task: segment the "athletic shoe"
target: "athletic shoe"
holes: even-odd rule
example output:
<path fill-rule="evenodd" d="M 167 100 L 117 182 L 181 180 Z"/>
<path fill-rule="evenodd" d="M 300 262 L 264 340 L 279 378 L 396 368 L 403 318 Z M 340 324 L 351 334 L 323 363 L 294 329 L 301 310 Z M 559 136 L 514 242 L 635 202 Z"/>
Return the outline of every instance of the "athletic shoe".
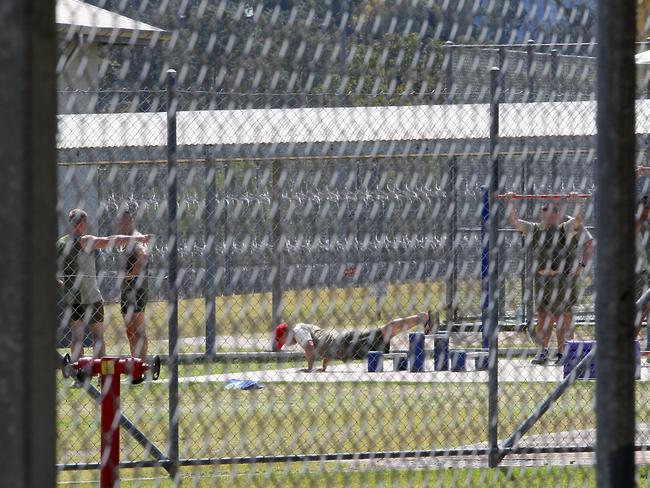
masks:
<path fill-rule="evenodd" d="M 536 356 L 531 362 L 531 364 L 538 365 L 543 365 L 547 364 L 548 360 L 548 350 L 545 349 Z"/>
<path fill-rule="evenodd" d="M 563 365 L 564 363 L 564 357 L 562 353 L 558 352 L 555 356 L 555 359 L 554 364 L 557 365 Z"/>

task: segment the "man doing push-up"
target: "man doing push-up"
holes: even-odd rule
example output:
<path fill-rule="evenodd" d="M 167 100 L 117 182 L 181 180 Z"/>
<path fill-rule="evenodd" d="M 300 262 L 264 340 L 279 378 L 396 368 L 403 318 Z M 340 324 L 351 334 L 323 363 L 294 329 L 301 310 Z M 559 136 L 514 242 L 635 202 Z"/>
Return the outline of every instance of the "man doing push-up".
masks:
<path fill-rule="evenodd" d="M 364 358 L 371 351 L 381 351 L 388 352 L 391 339 L 401 333 L 423 324 L 425 334 L 429 334 L 432 328 L 431 313 L 424 312 L 412 316 L 396 319 L 379 328 L 362 331 L 356 330 L 342 333 L 332 330 L 326 330 L 311 324 L 299 323 L 292 326 L 282 323 L 275 327 L 274 351 L 280 351 L 285 344 L 293 345 L 297 343 L 303 349 L 307 363 L 307 368 L 300 370 L 304 372 L 321 372 L 325 371 L 331 359 L 348 360 Z M 322 358 L 322 368 L 314 370 L 314 365 L 316 358 Z"/>

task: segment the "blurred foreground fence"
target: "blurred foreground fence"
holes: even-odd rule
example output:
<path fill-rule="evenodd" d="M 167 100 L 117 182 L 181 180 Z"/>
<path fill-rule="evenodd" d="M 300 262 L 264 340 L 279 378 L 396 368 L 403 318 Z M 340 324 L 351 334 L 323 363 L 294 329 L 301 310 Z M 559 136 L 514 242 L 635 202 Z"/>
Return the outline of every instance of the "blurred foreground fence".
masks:
<path fill-rule="evenodd" d="M 540 261 L 534 254 L 539 241 L 523 238 L 507 222 L 494 190 L 532 195 L 594 192 L 595 101 L 505 102 L 496 82 L 486 103 L 367 107 L 176 111 L 173 97 L 167 101 L 175 130 L 170 132 L 165 112 L 60 115 L 58 143 L 61 229 L 69 208 L 84 207 L 98 235 L 116 233 L 117 208 L 129 201 L 141 232 L 156 234 L 147 270 L 150 302 L 146 311 L 150 353 L 164 353 L 168 366 L 162 382 L 124 388 L 122 411 L 131 427 L 122 448 L 124 467 L 162 467 L 174 474 L 180 466 L 274 462 L 488 455 L 493 466 L 510 453 L 580 453 L 594 450 L 593 383 L 576 381 L 588 371 L 594 352 L 565 357 L 565 369 L 529 365 L 530 341 L 519 329 L 522 324 L 532 325 L 540 316 L 533 285 Z M 426 339 L 427 354 L 435 354 L 437 340 L 446 340 L 450 361 L 462 359 L 470 379 L 459 380 L 460 371 L 436 372 L 431 365 L 417 380 L 407 376 L 371 376 L 364 361 L 332 366 L 322 381 L 312 381 L 293 369 L 301 354 L 253 355 L 270 349 L 273 325 L 307 322 L 338 330 L 375 324 L 424 310 L 440 314 L 443 324 Z M 59 415 L 72 421 L 60 425 L 59 454 L 62 471 L 97 468 L 97 392 L 88 396 L 89 384 L 80 389 L 59 388 Z M 107 341 L 109 353 L 126 353 L 118 307 L 124 249 L 116 248 L 98 253 L 99 284 L 107 304 Z M 588 261 L 576 285 L 576 309 L 588 325 L 577 332 L 578 339 L 593 340 L 593 265 Z M 650 104 L 637 102 L 639 161 L 647 158 Z M 222 388 L 232 377 L 269 383 L 258 397 Z M 520 218 L 539 222 L 545 201 L 532 199 L 517 204 Z M 593 227 L 592 203 L 587 199 L 582 207 L 586 227 Z M 487 287 L 487 274 L 496 261 L 496 289 Z M 490 325 L 493 340 L 486 336 L 490 305 L 499 307 Z M 505 360 L 481 368 L 485 353 Z M 647 428 L 639 430 L 639 447 L 647 444 Z M 554 271 L 569 258 L 552 256 Z M 556 415 L 541 417 L 552 406 Z M 642 385 L 641 399 L 650 394 Z"/>

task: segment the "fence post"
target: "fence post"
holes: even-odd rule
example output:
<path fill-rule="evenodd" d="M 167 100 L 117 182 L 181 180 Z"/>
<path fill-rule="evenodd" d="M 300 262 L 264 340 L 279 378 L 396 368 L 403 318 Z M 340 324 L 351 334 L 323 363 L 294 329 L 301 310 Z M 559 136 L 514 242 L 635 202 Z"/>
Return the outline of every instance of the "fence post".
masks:
<path fill-rule="evenodd" d="M 488 319 L 488 342 L 489 346 L 488 365 L 488 384 L 489 388 L 488 401 L 488 444 L 489 450 L 488 463 L 490 467 L 495 467 L 498 463 L 499 450 L 498 445 L 498 366 L 499 298 L 499 237 L 498 232 L 500 221 L 500 213 L 496 198 L 499 192 L 500 181 L 498 140 L 499 136 L 499 103 L 500 95 L 499 78 L 500 72 L 499 68 L 493 67 L 490 73 L 490 92 L 491 96 L 490 109 L 490 145 L 491 173 L 489 181 L 489 207 L 490 211 L 489 226 L 489 262 Z"/>
<path fill-rule="evenodd" d="M 489 247 L 489 238 L 488 227 L 490 220 L 490 209 L 489 190 L 488 186 L 481 186 L 481 281 L 481 287 L 482 291 L 481 302 L 481 315 L 482 347 L 487 349 L 489 347 L 488 330 L 489 300 L 489 268 L 490 264 Z M 487 362 L 480 368 L 487 369 Z"/>
<path fill-rule="evenodd" d="M 453 99 L 453 41 L 446 41 L 443 47 L 443 63 L 444 81 L 445 103 L 452 103 Z"/>
<path fill-rule="evenodd" d="M 0 154 L 2 173 L 0 180 L 0 221 L 7 236 L 0 243 L 0 261 L 3 272 L 0 306 L 3 321 L 0 330 L 0 339 L 3 349 L 0 359 L 0 444 L 3 448 L 0 475 L 0 486 L 23 488 L 54 486 L 57 476 L 56 470 L 57 384 L 53 370 L 55 354 L 55 256 L 57 190 L 56 117 L 56 75 L 57 43 L 55 23 L 55 2 L 51 0 L 3 0 L 0 19 L 0 39 L 4 47 L 0 52 L 0 60 L 5 68 L 0 73 L 0 99 L 3 109 L 0 115 L 0 128 L 3 138 Z"/>
<path fill-rule="evenodd" d="M 558 78 L 559 70 L 559 51 L 556 49 L 551 49 L 551 85 L 552 89 L 550 102 L 558 101 L 557 100 L 559 93 L 559 76 Z"/>
<path fill-rule="evenodd" d="M 507 56 L 507 51 L 505 46 L 500 46 L 498 53 L 499 53 L 499 63 L 498 72 L 495 76 L 497 85 L 495 91 L 490 93 L 490 97 L 495 96 L 498 98 L 493 103 L 504 103 L 505 99 L 505 83 Z M 505 280 L 504 265 L 504 261 L 498 261 L 497 264 L 498 268 L 497 268 L 499 292 L 499 296 L 506 297 L 506 284 Z M 496 302 L 498 303 L 498 311 L 499 317 L 506 318 L 506 306 L 505 299 Z M 491 205 L 490 209 L 494 209 L 494 205 Z M 490 98 L 490 103 L 492 103 L 492 98 Z"/>
<path fill-rule="evenodd" d="M 596 253 L 596 336 L 599 346 L 596 353 L 597 376 L 596 393 L 596 419 L 597 423 L 596 456 L 597 487 L 602 488 L 635 486 L 635 379 L 635 362 L 633 345 L 635 314 L 634 294 L 635 244 L 635 94 L 635 0 L 598 0 L 597 87 L 597 148 L 595 209 L 597 246 Z"/>
<path fill-rule="evenodd" d="M 498 66 L 500 71 L 498 77 L 498 86 L 500 87 L 499 102 L 505 102 L 505 95 L 507 86 L 506 82 L 507 64 L 507 50 L 505 46 L 500 46 L 498 50 Z M 513 101 L 514 94 L 509 98 L 509 102 Z"/>
<path fill-rule="evenodd" d="M 216 242 L 217 217 L 216 198 L 216 170 L 210 149 L 206 149 L 206 153 L 204 173 L 205 181 L 204 235 L 205 246 L 204 263 L 205 270 L 204 275 L 205 324 L 205 355 L 213 355 L 215 351 L 216 331 L 216 263 L 217 259 L 215 250 Z"/>
<path fill-rule="evenodd" d="M 446 287 L 446 320 L 449 332 L 451 327 L 458 317 L 458 312 L 456 304 L 457 282 L 457 214 L 457 164 L 455 156 L 450 156 L 448 160 L 449 165 L 448 169 L 447 188 L 446 194 L 447 199 L 451 206 L 451 215 L 448 215 L 449 221 L 448 234 L 446 244 L 447 246 L 446 253 L 448 257 L 448 264 L 451 268 Z"/>
<path fill-rule="evenodd" d="M 536 65 L 535 60 L 535 42 L 532 38 L 527 41 L 526 54 L 527 52 L 527 94 L 526 101 L 531 102 L 535 101 L 536 96 L 535 91 L 535 87 L 534 78 Z"/>
<path fill-rule="evenodd" d="M 223 266 L 224 294 L 229 295 L 233 293 L 233 263 L 232 250 L 234 241 L 234 237 L 230 235 L 229 218 L 229 206 L 228 199 L 231 194 L 231 186 L 234 175 L 233 171 L 229 163 L 226 160 L 223 164 L 224 173 L 223 196 L 223 209 L 221 226 L 223 230 L 223 245 L 224 261 Z"/>
<path fill-rule="evenodd" d="M 168 346 L 169 360 L 168 364 L 169 374 L 169 447 L 170 475 L 175 479 L 178 472 L 179 450 L 179 425 L 178 366 L 178 271 L 177 196 L 177 121 L 176 71 L 169 69 L 167 73 L 167 147 L 168 169 L 167 183 L 168 195 L 168 281 L 169 285 L 168 304 Z"/>
<path fill-rule="evenodd" d="M 272 307 L 272 319 L 271 330 L 283 320 L 282 285 L 283 274 L 282 265 L 282 258 L 284 243 L 284 235 L 282 227 L 281 202 L 281 186 L 283 177 L 282 172 L 282 162 L 278 160 L 274 160 L 272 164 L 271 214 L 271 234 L 273 254 L 273 263 L 272 265 L 273 275 L 271 295 Z"/>

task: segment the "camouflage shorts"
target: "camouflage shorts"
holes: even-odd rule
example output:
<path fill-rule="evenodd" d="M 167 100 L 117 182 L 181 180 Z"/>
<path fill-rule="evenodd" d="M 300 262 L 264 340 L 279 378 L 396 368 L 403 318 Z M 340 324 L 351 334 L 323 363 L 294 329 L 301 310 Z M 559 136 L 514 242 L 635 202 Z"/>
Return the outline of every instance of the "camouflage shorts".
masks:
<path fill-rule="evenodd" d="M 536 276 L 535 296 L 536 308 L 538 313 L 550 313 L 557 315 L 567 312 L 571 312 L 574 306 L 577 302 L 577 278 L 564 275 L 558 275 L 554 276 Z"/>

